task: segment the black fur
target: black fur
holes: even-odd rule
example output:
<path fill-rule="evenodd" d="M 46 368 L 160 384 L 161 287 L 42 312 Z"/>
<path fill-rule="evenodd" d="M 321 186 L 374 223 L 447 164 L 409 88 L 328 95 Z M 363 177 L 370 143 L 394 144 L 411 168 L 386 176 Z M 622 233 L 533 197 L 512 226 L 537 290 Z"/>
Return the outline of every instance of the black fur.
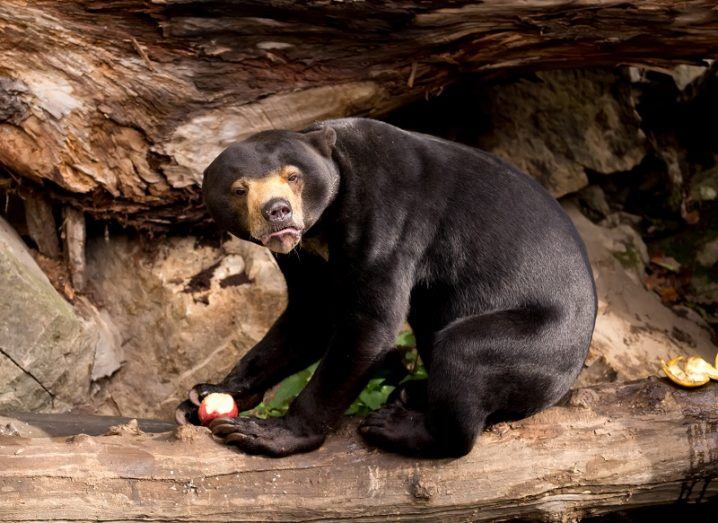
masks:
<path fill-rule="evenodd" d="M 428 457 L 460 456 L 468 453 L 487 420 L 525 417 L 552 405 L 566 393 L 584 364 L 596 316 L 595 286 L 583 243 L 562 208 L 537 182 L 492 155 L 473 148 L 367 119 L 352 118 L 321 122 L 303 132 L 268 131 L 227 149 L 206 169 L 204 187 L 206 203 L 220 225 L 243 237 L 248 235 L 229 211 L 227 187 L 239 176 L 259 176 L 286 162 L 302 167 L 306 181 L 302 196 L 314 219 L 304 232 L 304 239 L 321 236 L 329 243 L 329 262 L 299 247 L 287 255 L 275 255 L 289 286 L 289 305 L 278 321 L 220 385 L 198 385 L 179 411 L 180 418 L 192 413 L 198 399 L 211 390 L 229 390 L 244 408 L 256 403 L 267 388 L 321 356 L 322 361 L 306 389 L 299 395 L 284 418 L 263 421 L 239 418 L 215 421 L 212 431 L 246 451 L 278 456 L 316 449 L 366 383 L 377 363 L 385 356 L 407 315 L 429 374 L 427 382 L 413 384 L 386 407 L 369 416 L 359 430 L 370 443 L 393 451 Z"/>

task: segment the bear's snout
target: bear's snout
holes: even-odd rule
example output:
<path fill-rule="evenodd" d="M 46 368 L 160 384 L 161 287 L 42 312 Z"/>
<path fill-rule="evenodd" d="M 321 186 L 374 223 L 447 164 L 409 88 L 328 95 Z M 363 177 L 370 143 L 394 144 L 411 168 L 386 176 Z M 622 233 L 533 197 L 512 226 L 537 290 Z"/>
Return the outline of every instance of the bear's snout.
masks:
<path fill-rule="evenodd" d="M 279 224 L 291 220 L 292 216 L 292 209 L 289 201 L 283 198 L 271 198 L 263 207 L 261 212 L 265 219 L 271 224 Z"/>

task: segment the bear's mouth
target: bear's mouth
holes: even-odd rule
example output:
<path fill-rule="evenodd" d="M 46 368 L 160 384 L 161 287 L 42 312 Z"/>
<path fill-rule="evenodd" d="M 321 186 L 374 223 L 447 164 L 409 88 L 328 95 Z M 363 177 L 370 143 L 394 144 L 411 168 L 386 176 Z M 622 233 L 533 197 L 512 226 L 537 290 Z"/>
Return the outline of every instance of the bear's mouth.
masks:
<path fill-rule="evenodd" d="M 297 243 L 301 237 L 301 231 L 298 227 L 290 226 L 282 229 L 265 234 L 261 236 L 260 240 L 263 245 L 267 246 L 271 240 L 276 238 L 281 241 L 292 239 Z"/>

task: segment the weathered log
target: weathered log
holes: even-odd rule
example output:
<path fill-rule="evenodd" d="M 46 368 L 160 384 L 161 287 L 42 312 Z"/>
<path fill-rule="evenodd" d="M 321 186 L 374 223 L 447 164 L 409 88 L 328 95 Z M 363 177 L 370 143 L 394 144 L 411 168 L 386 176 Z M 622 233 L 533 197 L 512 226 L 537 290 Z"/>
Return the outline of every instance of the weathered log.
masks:
<path fill-rule="evenodd" d="M 52 181 L 53 198 L 68 198 L 93 216 L 146 224 L 165 224 L 197 220 L 202 213 L 197 190 L 202 169 L 227 144 L 265 127 L 299 128 L 317 119 L 348 114 L 381 114 L 398 105 L 437 92 L 464 72 L 492 72 L 518 68 L 568 67 L 613 64 L 635 64 L 657 67 L 714 56 L 718 50 L 718 12 L 712 0 L 669 1 L 567 0 L 500 0 L 489 2 L 400 0 L 389 2 L 264 1 L 242 0 L 127 0 L 119 3 L 96 0 L 5 0 L 0 7 L 0 163 L 21 177 Z"/>
<path fill-rule="evenodd" d="M 469 456 L 456 460 L 414 460 L 367 449 L 353 432 L 355 425 L 350 423 L 316 452 L 279 459 L 243 455 L 212 441 L 207 429 L 187 427 L 159 435 L 132 435 L 132 429 L 120 436 L 24 439 L 7 437 L 0 440 L 0 521 L 52 520 L 95 521 L 135 520 L 164 521 L 322 521 L 326 520 L 397 521 L 488 521 L 518 518 L 569 522 L 584 516 L 658 504 L 699 502 L 718 497 L 718 383 L 695 390 L 681 390 L 657 378 L 627 384 L 578 389 L 564 404 L 521 422 L 497 425 L 484 433 Z"/>

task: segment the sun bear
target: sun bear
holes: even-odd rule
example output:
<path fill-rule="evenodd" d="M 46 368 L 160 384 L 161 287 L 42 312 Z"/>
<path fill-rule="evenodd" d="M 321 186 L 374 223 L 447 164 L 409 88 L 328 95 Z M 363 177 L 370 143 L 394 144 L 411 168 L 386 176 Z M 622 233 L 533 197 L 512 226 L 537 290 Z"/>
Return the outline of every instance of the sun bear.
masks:
<path fill-rule="evenodd" d="M 203 200 L 217 224 L 237 236 L 269 247 L 287 282 L 288 305 L 264 338 L 251 349 L 220 384 L 197 384 L 176 411 L 180 423 L 195 422 L 198 403 L 209 392 L 229 392 L 243 410 L 258 404 L 269 387 L 321 358 L 312 380 L 292 403 L 286 416 L 267 420 L 244 417 L 213 420 L 211 432 L 246 452 L 282 456 L 318 448 L 390 350 L 404 320 L 412 327 L 420 355 L 428 370 L 428 380 L 409 382 L 396 391 L 388 404 L 364 419 L 358 430 L 370 444 L 391 451 L 421 457 L 457 457 L 467 454 L 487 422 L 525 417 L 551 406 L 566 394 L 585 362 L 596 316 L 595 284 L 584 246 L 573 225 L 556 200 L 533 179 L 492 155 L 471 147 L 362 117 L 321 121 L 300 132 L 273 130 L 259 133 L 226 148 L 204 171 Z"/>

